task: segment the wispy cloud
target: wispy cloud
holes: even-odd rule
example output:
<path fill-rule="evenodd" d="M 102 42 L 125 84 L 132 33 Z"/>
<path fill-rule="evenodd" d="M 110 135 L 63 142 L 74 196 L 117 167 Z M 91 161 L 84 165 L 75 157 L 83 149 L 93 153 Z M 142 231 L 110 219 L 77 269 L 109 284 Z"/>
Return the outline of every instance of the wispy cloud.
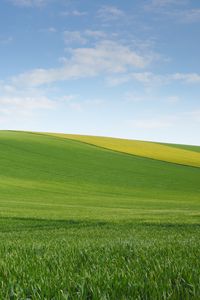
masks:
<path fill-rule="evenodd" d="M 98 17 L 102 19 L 107 21 L 112 20 L 118 20 L 120 18 L 124 17 L 125 15 L 124 11 L 123 11 L 117 7 L 115 6 L 105 5 L 107 6 L 102 6 L 98 11 Z"/>
<path fill-rule="evenodd" d="M 84 45 L 90 42 L 90 43 L 99 41 L 104 40 L 106 39 L 107 35 L 104 31 L 96 30 L 86 29 L 82 31 L 69 31 L 67 30 L 63 32 L 64 41 L 67 46 Z"/>
<path fill-rule="evenodd" d="M 57 101 L 47 96 L 42 90 L 29 88 L 25 86 L 19 89 L 11 83 L 5 82 L 0 82 L 0 114 L 8 117 L 13 117 L 22 115 L 27 116 L 31 114 L 35 111 L 49 110 L 54 109 L 57 105 Z"/>
<path fill-rule="evenodd" d="M 84 34 L 89 37 L 96 38 L 104 38 L 106 37 L 106 33 L 102 31 L 98 30 L 94 30 L 88 29 L 84 31 Z"/>
<path fill-rule="evenodd" d="M 40 29 L 39 32 L 48 33 L 56 33 L 57 31 L 57 29 L 55 27 L 51 26 L 52 27 L 43 28 L 45 29 Z"/>
<path fill-rule="evenodd" d="M 6 107 L 6 111 L 8 111 L 8 107 L 12 107 L 11 106 L 19 109 L 23 111 L 28 110 L 28 111 L 36 109 L 50 109 L 54 107 L 55 107 L 55 102 L 51 100 L 44 96 L 37 97 L 25 96 L 21 97 L 23 96 L 0 96 L 0 103 L 1 107 Z"/>
<path fill-rule="evenodd" d="M 7 0 L 17 6 L 28 7 L 32 7 L 34 6 L 39 7 L 44 5 L 48 3 L 51 0 Z"/>
<path fill-rule="evenodd" d="M 165 8 L 171 6 L 184 5 L 188 3 L 188 0 L 148 0 L 150 1 L 146 1 L 144 7 L 147 9 L 149 9 L 153 10 L 151 9 Z"/>
<path fill-rule="evenodd" d="M 130 68 L 133 69 L 143 68 L 149 64 L 149 58 L 141 55 L 137 53 L 133 50 L 126 46 L 113 41 L 105 40 L 98 43 L 93 47 L 87 47 L 72 49 L 71 52 L 71 57 L 67 59 L 62 67 L 53 69 L 36 69 L 25 73 L 20 75 L 13 78 L 13 83 L 23 85 L 36 86 L 57 81 L 67 80 L 80 78 L 87 77 L 91 77 L 101 75 L 109 74 L 126 73 Z"/>
<path fill-rule="evenodd" d="M 196 73 L 176 73 L 168 76 L 170 80 L 175 80 L 182 81 L 188 83 L 200 83 L 200 74 Z"/>
<path fill-rule="evenodd" d="M 185 113 L 184 114 L 185 117 L 190 119 L 191 118 L 194 122 L 199 123 L 200 123 L 200 109 L 198 109 L 194 111 L 190 111 Z"/>
<path fill-rule="evenodd" d="M 144 7 L 146 11 L 149 11 L 152 13 L 159 14 L 167 18 L 174 20 L 175 22 L 184 23 L 190 23 L 199 22 L 200 20 L 200 8 L 198 7 L 193 8 L 189 8 L 187 4 L 190 2 L 187 0 L 152 0 L 145 3 Z"/>
<path fill-rule="evenodd" d="M 132 128 L 141 129 L 146 129 L 144 130 L 153 129 L 157 129 L 168 128 L 173 126 L 173 120 L 169 118 L 165 119 L 159 119 L 153 118 L 155 119 L 150 119 L 144 118 L 146 119 L 138 119 L 130 121 L 128 123 Z"/>
<path fill-rule="evenodd" d="M 165 99 L 167 103 L 172 104 L 176 104 L 180 102 L 181 100 L 182 99 L 178 96 L 169 96 Z"/>
<path fill-rule="evenodd" d="M 29 118 L 34 115 L 36 116 L 38 112 L 46 111 L 55 109 L 57 105 L 57 102 L 50 99 L 48 97 L 43 95 L 39 96 L 31 96 L 31 94 L 29 94 L 21 96 L 12 94 L 13 95 L 8 95 L 0 96 L 0 119 L 4 122 L 10 122 L 14 120 L 14 119 Z"/>
<path fill-rule="evenodd" d="M 155 74 L 151 72 L 136 72 L 132 73 L 132 72 L 124 75 L 119 74 L 112 76 L 106 78 L 108 85 L 113 86 L 121 85 L 121 84 L 133 81 L 136 81 L 148 86 L 166 85 L 176 81 L 181 83 L 194 84 L 199 84 L 200 82 L 200 74 L 196 73 L 183 73 L 163 74 Z"/>
<path fill-rule="evenodd" d="M 176 11 L 172 14 L 170 15 L 175 18 L 180 22 L 185 23 L 192 23 L 199 22 L 200 20 L 200 8 L 195 8 L 193 9 L 189 9 L 181 11 Z"/>
<path fill-rule="evenodd" d="M 72 13 L 73 16 L 75 16 L 79 17 L 87 15 L 88 13 L 85 11 L 73 10 Z"/>
<path fill-rule="evenodd" d="M 131 72 L 124 75 L 123 74 L 121 75 L 119 74 L 112 76 L 106 78 L 108 85 L 113 86 L 121 85 L 121 84 L 133 81 L 136 81 L 141 83 L 145 85 L 157 85 L 166 83 L 169 79 L 168 78 L 168 74 L 166 77 L 163 75 L 158 75 L 151 72 L 147 72 L 146 71 L 142 72 Z"/>
<path fill-rule="evenodd" d="M 43 114 L 51 112 L 55 112 L 60 109 L 69 109 L 78 110 L 78 106 L 82 107 L 82 101 L 79 101 L 79 95 L 71 94 L 65 94 L 59 97 L 52 94 L 53 89 L 41 89 L 36 87 L 22 86 L 19 88 L 11 83 L 5 82 L 0 82 L 0 122 L 8 124 L 14 120 L 34 120 L 38 114 Z"/>
<path fill-rule="evenodd" d="M 77 10 L 74 10 L 70 11 L 65 11 L 60 13 L 61 16 L 69 16 L 80 17 L 88 15 L 88 12 L 84 11 Z"/>
<path fill-rule="evenodd" d="M 142 92 L 133 91 L 128 90 L 124 95 L 124 99 L 125 103 L 142 103 L 140 102 L 146 103 L 148 102 L 152 104 L 152 106 L 156 103 L 161 103 L 168 106 L 168 104 L 173 105 L 175 105 L 181 102 L 182 98 L 180 96 L 172 94 L 173 95 L 165 96 L 161 96 L 158 94 L 154 92 L 147 90 L 142 90 Z"/>
<path fill-rule="evenodd" d="M 129 91 L 125 93 L 124 98 L 125 102 L 130 103 L 138 103 L 146 101 L 149 98 L 145 95 L 142 95 L 135 92 Z"/>
<path fill-rule="evenodd" d="M 159 139 L 164 141 L 164 132 L 166 132 L 167 136 L 170 137 L 172 143 L 174 133 L 177 129 L 180 133 L 180 137 L 179 141 L 182 143 L 185 143 L 185 136 L 187 135 L 186 131 L 189 134 L 191 134 L 191 128 L 198 133 L 198 127 L 200 123 L 200 110 L 196 109 L 198 110 L 194 110 L 179 112 L 175 112 L 171 114 L 156 114 L 152 117 L 147 116 L 147 115 L 139 117 L 137 116 L 131 120 L 126 120 L 126 127 L 132 130 L 137 130 L 140 136 L 146 136 L 144 137 L 152 136 L 151 140 L 152 139 L 158 141 Z M 176 134 L 175 133 L 174 143 L 178 141 Z M 189 143 L 196 144 L 192 138 Z M 195 141 L 198 142 L 198 134 Z M 183 131 L 184 127 L 186 132 Z M 152 131 L 153 133 L 155 135 L 152 135 Z M 154 137 L 157 136 L 157 138 Z"/>
<path fill-rule="evenodd" d="M 82 44 L 82 45 L 86 44 L 87 40 L 84 36 L 80 31 L 64 31 L 64 38 L 65 44 L 70 44 L 68 45 L 75 44 Z"/>
<path fill-rule="evenodd" d="M 13 38 L 12 36 L 5 37 L 1 37 L 0 35 L 0 45 L 6 45 L 12 43 L 14 39 Z"/>
<path fill-rule="evenodd" d="M 84 111 L 86 109 L 93 107 L 98 107 L 102 105 L 105 101 L 101 99 L 95 99 L 95 98 L 87 100 L 80 99 L 80 97 L 76 95 L 75 97 L 70 98 L 66 101 L 68 105 L 68 107 L 72 109 L 73 110 L 80 112 Z"/>

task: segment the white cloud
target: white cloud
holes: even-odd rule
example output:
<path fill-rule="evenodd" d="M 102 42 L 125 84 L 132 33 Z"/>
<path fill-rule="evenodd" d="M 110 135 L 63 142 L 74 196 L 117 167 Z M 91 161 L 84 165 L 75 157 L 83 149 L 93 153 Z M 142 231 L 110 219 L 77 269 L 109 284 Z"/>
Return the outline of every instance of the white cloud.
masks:
<path fill-rule="evenodd" d="M 176 80 L 183 81 L 189 83 L 200 83 L 200 74 L 194 73 L 175 73 L 168 77 L 172 79 L 170 80 Z"/>
<path fill-rule="evenodd" d="M 200 123 L 200 109 L 198 109 L 194 111 L 185 112 L 184 115 L 185 117 L 190 119 L 191 118 L 194 122 L 199 123 Z"/>
<path fill-rule="evenodd" d="M 106 34 L 106 33 L 102 31 L 98 31 L 87 29 L 88 30 L 80 31 L 64 31 L 63 36 L 64 34 L 64 40 L 65 44 L 70 46 L 74 46 L 74 44 L 84 45 L 88 42 L 91 41 L 95 41 L 105 39 L 107 35 Z"/>
<path fill-rule="evenodd" d="M 33 89 L 26 86 L 22 87 L 19 89 L 15 86 L 10 83 L 6 82 L 0 82 L 0 115 L 11 119 L 17 117 L 23 116 L 27 116 L 31 114 L 35 111 L 49 110 L 54 109 L 57 105 L 57 101 L 50 98 L 42 91 L 38 89 Z"/>
<path fill-rule="evenodd" d="M 79 112 L 84 110 L 88 108 L 89 106 L 89 108 L 98 106 L 98 107 L 102 105 L 105 101 L 101 99 L 94 99 L 96 98 L 85 100 L 81 100 L 78 95 L 72 95 L 72 97 L 71 98 L 67 96 L 67 100 L 66 101 L 68 105 L 68 107 L 74 110 L 79 111 Z"/>
<path fill-rule="evenodd" d="M 101 74 L 126 73 L 130 69 L 134 69 L 143 68 L 149 64 L 149 58 L 138 54 L 127 46 L 122 45 L 112 41 L 105 40 L 98 43 L 93 47 L 76 48 L 71 50 L 71 58 L 66 60 L 63 66 L 59 68 L 51 69 L 36 69 L 25 73 L 20 75 L 13 78 L 13 83 L 17 85 L 22 84 L 20 85 L 38 86 L 43 84 L 66 80 L 97 76 Z"/>
<path fill-rule="evenodd" d="M 92 37 L 95 38 L 104 38 L 106 37 L 106 33 L 102 31 L 96 30 L 98 31 L 91 30 L 87 29 L 89 30 L 85 30 L 85 32 L 84 32 L 86 36 Z"/>
<path fill-rule="evenodd" d="M 158 103 L 168 104 L 173 105 L 178 103 L 182 100 L 181 99 L 179 96 L 175 95 L 165 96 L 161 96 L 158 94 L 154 92 L 152 94 L 152 92 L 147 90 L 143 90 L 142 93 L 135 91 L 129 91 L 124 94 L 124 98 L 125 102 L 130 103 L 149 102 L 153 104 L 151 105 L 155 105 L 156 101 Z"/>
<path fill-rule="evenodd" d="M 170 96 L 165 99 L 167 103 L 174 104 L 178 103 L 178 101 L 179 103 L 181 99 L 179 98 L 181 97 L 175 96 Z"/>
<path fill-rule="evenodd" d="M 178 15 L 180 20 L 183 22 L 192 23 L 192 22 L 196 22 L 200 21 L 200 9 L 196 9 L 198 8 L 194 9 L 186 10 L 184 11 L 176 14 Z"/>
<path fill-rule="evenodd" d="M 200 84 L 200 74 L 196 73 L 183 73 L 161 74 L 155 74 L 151 72 L 129 72 L 133 69 L 141 69 L 146 67 L 151 61 L 152 57 L 144 56 L 140 55 L 133 51 L 128 47 L 117 43 L 113 41 L 104 40 L 99 42 L 93 47 L 86 47 L 71 49 L 71 58 L 61 58 L 62 66 L 58 68 L 46 69 L 35 69 L 29 72 L 23 73 L 17 76 L 12 79 L 12 84 L 17 85 L 39 86 L 45 84 L 60 81 L 91 77 L 102 75 L 106 77 L 107 84 L 110 86 L 114 86 L 133 81 L 137 81 L 144 85 L 151 87 L 151 86 L 164 85 L 177 81 L 181 83 L 194 84 Z"/>
<path fill-rule="evenodd" d="M 56 33 L 57 31 L 58 30 L 54 27 L 52 26 L 47 28 L 41 29 L 40 28 L 39 32 L 50 33 Z"/>
<path fill-rule="evenodd" d="M 101 40 L 106 38 L 106 33 L 102 31 L 98 31 L 87 29 L 88 30 L 80 31 L 64 31 L 64 41 L 66 45 L 74 46 L 74 44 L 84 45 L 88 42 L 94 40 Z"/>
<path fill-rule="evenodd" d="M 7 108 L 0 108 L 0 116 L 3 115 L 9 115 L 10 114 L 10 110 Z"/>
<path fill-rule="evenodd" d="M 147 1 L 145 5 L 145 8 L 152 9 L 164 7 L 168 6 L 177 5 L 184 5 L 189 1 L 185 0 L 149 0 L 151 1 Z"/>
<path fill-rule="evenodd" d="M 179 10 L 181 9 L 169 10 L 165 10 L 161 11 L 162 15 L 167 17 L 168 18 L 174 20 L 175 22 L 184 23 L 192 23 L 199 22 L 200 20 L 200 10 L 199 8 L 196 8 L 192 9 L 185 9 Z"/>
<path fill-rule="evenodd" d="M 82 111 L 82 104 L 78 102 L 71 102 L 70 104 L 69 102 L 69 107 L 74 110 L 78 111 Z"/>
<path fill-rule="evenodd" d="M 176 112 L 172 114 L 167 115 L 163 115 L 157 114 L 153 116 L 141 116 L 141 118 L 137 117 L 134 119 L 126 121 L 126 125 L 127 129 L 135 132 L 139 134 L 139 138 L 146 139 L 152 139 L 152 136 L 154 136 L 153 140 L 167 140 L 168 136 L 168 141 L 172 140 L 176 143 L 186 143 L 185 138 L 186 136 L 191 137 L 191 141 L 188 140 L 187 144 L 195 144 L 199 143 L 198 135 L 198 131 L 200 123 L 200 110 L 198 109 L 194 111 L 180 112 Z M 177 137 L 177 133 L 179 134 Z"/>
<path fill-rule="evenodd" d="M 49 27 L 47 30 L 47 31 L 52 33 L 56 33 L 57 31 L 55 27 Z"/>
<path fill-rule="evenodd" d="M 60 98 L 61 101 L 64 102 L 68 103 L 72 101 L 78 97 L 78 95 L 72 94 L 68 95 L 65 95 Z"/>
<path fill-rule="evenodd" d="M 121 10 L 118 8 L 114 6 L 106 5 L 107 6 L 102 6 L 98 11 L 98 17 L 106 21 L 113 20 L 119 20 L 117 19 L 121 18 L 125 16 L 125 13 Z"/>
<path fill-rule="evenodd" d="M 80 17 L 88 15 L 89 14 L 85 11 L 74 10 L 72 11 L 67 11 L 61 12 L 61 16 L 71 16 Z"/>
<path fill-rule="evenodd" d="M 127 92 L 126 92 L 124 96 L 124 100 L 127 102 L 131 102 L 136 103 L 145 101 L 148 97 L 145 95 L 140 95 L 134 92 L 129 92 L 131 91 Z"/>
<path fill-rule="evenodd" d="M 55 107 L 55 102 L 51 100 L 44 96 L 36 97 L 26 96 L 22 97 L 12 96 L 1 96 L 0 99 L 0 105 L 4 107 L 10 107 L 10 106 L 24 110 L 44 109 L 50 109 L 54 107 Z"/>
<path fill-rule="evenodd" d="M 7 36 L 9 37 L 0 37 L 0 45 L 5 45 L 9 44 L 13 42 L 13 37 L 11 36 Z"/>
<path fill-rule="evenodd" d="M 120 85 L 124 83 L 126 83 L 130 81 L 131 80 L 129 74 L 125 75 L 123 75 L 115 76 L 117 75 L 113 76 L 108 76 L 106 79 L 106 83 L 107 81 L 108 86 L 112 87 Z"/>
<path fill-rule="evenodd" d="M 168 119 L 170 120 L 159 119 L 153 118 L 155 119 L 139 119 L 131 121 L 129 121 L 129 125 L 134 128 L 141 129 L 155 129 L 168 128 L 173 126 L 173 124 L 172 120 Z"/>
<path fill-rule="evenodd" d="M 48 0 L 9 0 L 9 1 L 18 6 L 23 6 L 27 7 L 36 6 L 42 6 L 48 3 L 50 1 Z"/>
<path fill-rule="evenodd" d="M 64 38 L 65 44 L 84 44 L 82 45 L 86 44 L 87 40 L 83 35 L 84 34 L 80 34 L 82 33 L 78 31 L 64 31 Z"/>
<path fill-rule="evenodd" d="M 166 83 L 169 79 L 168 76 L 160 75 L 155 74 L 151 72 L 134 72 L 129 73 L 125 74 L 127 75 L 122 75 L 107 77 L 107 81 L 108 85 L 113 86 L 115 86 L 132 81 L 137 81 L 145 85 L 150 85 L 150 86 L 154 85 L 158 85 Z"/>
<path fill-rule="evenodd" d="M 128 73 L 125 75 L 120 75 L 116 76 L 116 75 L 108 77 L 106 78 L 108 85 L 112 86 L 116 86 L 125 83 L 132 81 L 137 81 L 147 86 L 163 85 L 173 83 L 171 82 L 177 81 L 181 83 L 194 84 L 199 84 L 200 82 L 200 74 L 196 73 L 184 73 L 164 74 L 155 74 L 151 72 L 136 72 L 132 73 Z"/>
<path fill-rule="evenodd" d="M 83 11 L 75 10 L 73 10 L 71 14 L 74 16 L 77 16 L 78 17 L 87 15 L 87 12 Z"/>
<path fill-rule="evenodd" d="M 152 0 L 147 2 L 144 6 L 145 9 L 155 13 L 160 14 L 175 21 L 175 22 L 184 23 L 190 23 L 199 22 L 200 20 L 200 9 L 198 8 L 187 8 L 188 0 Z M 180 8 L 181 5 L 186 7 Z"/>
<path fill-rule="evenodd" d="M 12 120 L 16 119 L 27 118 L 31 116 L 35 113 L 38 113 L 38 111 L 42 111 L 54 109 L 57 105 L 58 104 L 54 101 L 45 96 L 27 96 L 25 95 L 21 96 L 13 94 L 12 95 L 8 95 L 0 96 L 0 118 L 2 122 L 9 122 Z"/>
<path fill-rule="evenodd" d="M 136 72 L 138 73 L 134 73 L 130 74 L 131 78 L 131 79 L 136 80 L 145 84 L 151 84 L 156 82 L 157 84 L 161 82 L 163 79 L 163 77 L 161 76 L 156 75 L 150 72 Z"/>

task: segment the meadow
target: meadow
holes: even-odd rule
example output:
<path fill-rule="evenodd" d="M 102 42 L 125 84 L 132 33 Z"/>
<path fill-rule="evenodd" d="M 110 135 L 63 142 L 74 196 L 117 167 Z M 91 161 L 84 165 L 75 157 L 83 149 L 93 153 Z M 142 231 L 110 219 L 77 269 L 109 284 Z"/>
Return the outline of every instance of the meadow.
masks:
<path fill-rule="evenodd" d="M 142 141 L 105 137 L 80 135 L 62 134 L 48 133 L 48 135 L 57 137 L 66 138 L 79 141 L 102 148 L 120 152 L 121 153 L 129 154 L 158 160 L 163 161 L 170 162 L 178 164 L 192 166 L 196 167 L 200 167 L 200 159 L 199 148 L 198 146 L 176 145 Z"/>
<path fill-rule="evenodd" d="M 47 299 L 200 299 L 200 172 L 199 147 L 176 145 L 160 145 L 157 157 L 146 157 L 135 153 L 121 152 L 119 148 L 112 149 L 113 141 L 109 141 L 109 145 L 97 145 L 95 140 L 86 141 L 60 135 L 51 135 L 27 132 L 1 131 L 0 136 L 0 293 L 0 299 Z M 162 161 L 160 150 L 171 148 L 162 155 L 166 157 L 168 152 L 169 159 Z M 146 142 L 146 153 L 152 153 Z"/>

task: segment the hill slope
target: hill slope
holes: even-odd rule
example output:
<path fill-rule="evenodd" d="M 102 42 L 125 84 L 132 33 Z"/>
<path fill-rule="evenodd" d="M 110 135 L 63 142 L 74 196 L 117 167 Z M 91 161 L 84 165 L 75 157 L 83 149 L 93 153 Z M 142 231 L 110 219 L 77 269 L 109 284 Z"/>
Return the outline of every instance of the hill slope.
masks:
<path fill-rule="evenodd" d="M 122 153 L 99 147 L 76 140 L 33 133 L 0 131 L 0 140 L 0 264 L 0 299 L 32 299 L 36 300 L 53 299 L 61 300 L 68 299 L 76 300 L 101 299 L 109 300 L 124 299 L 130 300 L 135 299 L 200 299 L 199 273 L 200 267 L 200 240 L 199 236 L 200 202 L 200 169 Z"/>
<path fill-rule="evenodd" d="M 179 217 L 183 218 L 187 215 L 192 217 L 199 207 L 200 181 L 200 169 L 163 162 L 137 156 L 128 156 L 122 153 L 111 151 L 69 139 L 62 139 L 52 136 L 20 132 L 0 132 L 0 206 L 2 215 L 24 215 L 29 214 L 33 217 L 37 216 L 59 218 L 72 217 L 85 218 L 90 217 L 96 219 L 128 219 L 138 218 L 155 219 L 168 218 L 168 214 L 172 219 Z"/>
<path fill-rule="evenodd" d="M 102 137 L 92 136 L 77 135 L 65 134 L 57 134 L 47 134 L 54 136 L 62 138 L 66 138 L 76 140 L 101 147 L 120 152 L 138 156 L 164 161 L 179 164 L 192 166 L 196 167 L 200 167 L 200 158 L 199 147 L 191 146 L 174 145 L 168 144 L 163 144 L 151 142 L 147 142 L 134 140 L 121 139 L 117 138 Z"/>

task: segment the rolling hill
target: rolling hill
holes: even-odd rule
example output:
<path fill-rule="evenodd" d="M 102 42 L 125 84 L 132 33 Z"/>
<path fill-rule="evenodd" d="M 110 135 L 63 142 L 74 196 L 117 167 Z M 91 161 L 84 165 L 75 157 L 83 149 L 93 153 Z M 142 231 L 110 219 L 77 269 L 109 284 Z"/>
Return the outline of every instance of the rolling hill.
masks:
<path fill-rule="evenodd" d="M 1 260 L 0 267 L 0 280 L 2 284 L 0 299 L 117 299 L 180 299 L 198 299 L 200 292 L 198 284 L 199 276 L 199 266 L 200 170 L 200 155 L 198 147 L 174 145 L 85 136 L 9 131 L 0 131 L 0 236 L 2 243 L 0 247 Z"/>
<path fill-rule="evenodd" d="M 34 217 L 48 215 L 52 211 L 52 217 L 60 218 L 74 216 L 84 218 L 89 215 L 93 218 L 112 218 L 117 214 L 119 219 L 128 218 L 142 218 L 143 214 L 147 219 L 156 217 L 160 219 L 161 213 L 170 212 L 172 218 L 175 212 L 183 218 L 185 214 L 192 215 L 193 211 L 198 205 L 200 190 L 200 170 L 196 168 L 159 161 L 139 156 L 133 156 L 107 150 L 100 147 L 95 147 L 85 143 L 84 137 L 79 136 L 78 140 L 66 139 L 34 133 L 14 132 L 0 132 L 0 139 L 1 146 L 0 151 L 1 168 L 0 199 L 1 213 L 18 215 L 19 211 L 23 215 L 30 214 Z M 190 163 L 190 151 L 186 151 L 187 155 L 186 159 Z M 4 205 L 9 206 L 9 212 L 4 212 Z M 95 143 L 96 139 L 91 138 L 91 142 Z M 154 147 L 161 147 L 156 143 Z M 48 208 L 47 212 L 44 207 Z M 84 142 L 80 142 L 82 138 Z"/>
<path fill-rule="evenodd" d="M 107 149 L 124 153 L 163 161 L 179 164 L 197 167 L 200 167 L 200 154 L 197 152 L 200 152 L 200 147 L 196 146 L 165 144 L 158 143 L 124 139 L 104 137 L 90 136 L 79 135 L 59 134 L 49 134 L 48 135 L 75 140 Z"/>

